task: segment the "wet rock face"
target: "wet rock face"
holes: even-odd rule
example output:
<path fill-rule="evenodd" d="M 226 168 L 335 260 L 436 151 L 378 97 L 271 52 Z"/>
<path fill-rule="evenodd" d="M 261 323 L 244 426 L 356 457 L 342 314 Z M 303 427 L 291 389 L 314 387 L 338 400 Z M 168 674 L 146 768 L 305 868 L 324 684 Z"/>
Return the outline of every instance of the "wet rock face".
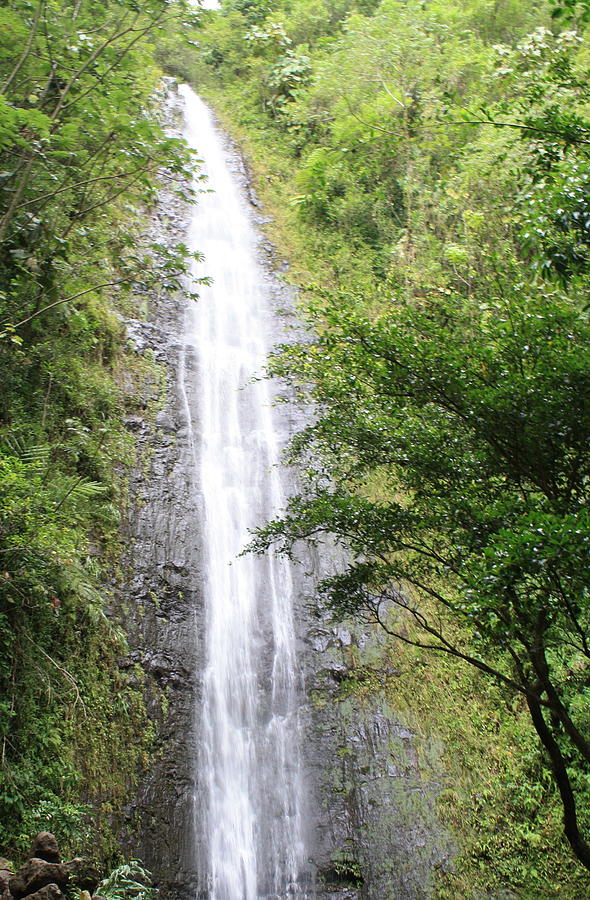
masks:
<path fill-rule="evenodd" d="M 346 677 L 355 677 L 352 661 L 371 651 L 371 633 L 327 626 L 314 627 L 308 636 L 308 684 L 314 698 L 309 714 L 307 757 L 318 807 L 312 843 L 319 884 L 326 883 L 327 891 L 320 894 L 322 900 L 352 898 L 356 900 L 425 900 L 432 895 L 432 879 L 437 868 L 450 866 L 456 848 L 436 816 L 436 799 L 444 781 L 440 744 L 415 733 L 378 690 L 360 698 L 345 687 Z M 337 879 L 348 884 L 347 892 L 330 885 Z"/>
<path fill-rule="evenodd" d="M 143 668 L 148 714 L 158 730 L 158 750 L 155 763 L 128 810 L 121 840 L 128 856 L 140 858 L 154 874 L 163 897 L 174 896 L 176 900 L 194 896 L 197 862 L 193 816 L 194 796 L 197 791 L 194 711 L 196 707 L 198 686 L 195 673 L 201 671 L 199 636 L 202 632 L 201 619 L 199 544 L 192 469 L 187 458 L 190 452 L 183 435 L 183 418 L 179 399 L 174 390 L 175 353 L 168 346 L 167 385 L 163 403 L 175 429 L 174 438 L 146 415 L 139 429 L 135 427 L 138 444 L 138 463 L 130 479 L 130 506 L 126 529 L 125 578 L 116 586 L 130 645 L 130 653 L 119 661 L 120 668 L 130 670 L 130 679 L 137 678 L 133 667 Z M 170 336 L 180 323 L 170 322 Z M 182 308 L 177 304 L 173 308 L 181 316 Z"/>
<path fill-rule="evenodd" d="M 200 854 L 196 834 L 203 831 L 195 826 L 195 798 L 197 791 L 195 718 L 199 689 L 196 673 L 202 671 L 199 535 L 199 500 L 194 478 L 194 448 L 189 444 L 184 403 L 179 386 L 179 366 L 195 367 L 189 352 L 184 357 L 183 328 L 186 306 L 183 296 L 157 292 L 141 299 L 146 318 L 123 320 L 131 350 L 145 361 L 147 373 L 139 383 L 131 378 L 125 386 L 127 411 L 126 426 L 136 439 L 136 461 L 129 478 L 129 500 L 123 532 L 126 549 L 122 560 L 124 576 L 112 585 L 118 601 L 114 614 L 121 618 L 128 635 L 130 652 L 119 660 L 119 667 L 145 686 L 148 713 L 157 730 L 158 748 L 154 763 L 126 810 L 120 838 L 126 855 L 140 859 L 152 873 L 163 898 L 195 900 Z M 148 239 L 171 247 L 184 239 L 188 214 L 187 205 L 167 189 L 163 191 L 152 218 Z"/>
<path fill-rule="evenodd" d="M 131 678 L 138 678 L 135 667 L 141 667 L 146 680 L 148 711 L 158 730 L 159 748 L 155 762 L 128 809 L 121 835 L 125 854 L 140 858 L 151 872 L 164 900 L 204 900 L 209 896 L 205 860 L 207 831 L 201 817 L 206 801 L 198 771 L 201 683 L 205 665 L 202 637 L 204 633 L 200 524 L 202 509 L 199 485 L 196 481 L 196 450 L 190 441 L 187 416 L 193 416 L 193 431 L 198 431 L 196 392 L 199 363 L 183 332 L 186 309 L 184 298 L 163 293 L 142 297 L 147 319 L 123 319 L 129 344 L 139 356 L 155 361 L 165 372 L 164 387 L 157 377 L 139 389 L 129 376 L 126 426 L 136 441 L 137 459 L 129 481 L 129 506 L 123 533 L 127 548 L 124 559 L 125 577 L 113 586 L 118 597 L 118 613 L 129 636 L 130 652 L 118 662 Z M 189 220 L 189 209 L 164 189 L 152 218 L 149 240 L 169 246 L 184 240 Z M 276 307 L 284 306 L 286 288 L 276 286 Z"/>
<path fill-rule="evenodd" d="M 190 444 L 186 418 L 188 406 L 195 410 L 194 397 L 182 393 L 181 384 L 194 393 L 199 364 L 183 338 L 185 308 L 181 297 L 154 294 L 146 298 L 147 318 L 123 320 L 133 352 L 158 364 L 166 375 L 127 385 L 127 428 L 137 441 L 137 461 L 130 478 L 125 530 L 124 576 L 113 586 L 118 597 L 118 610 L 129 634 L 130 652 L 118 662 L 131 678 L 145 679 L 148 711 L 158 730 L 159 750 L 154 764 L 128 808 L 121 835 L 124 853 L 141 859 L 153 873 L 163 900 L 206 900 L 205 829 L 200 816 L 205 802 L 197 764 L 201 680 L 204 666 L 199 484 L 195 483 L 195 448 Z M 434 815 L 441 761 L 436 743 L 426 746 L 378 694 L 362 704 L 346 692 L 351 647 L 357 649 L 368 637 L 345 627 L 313 626 L 302 608 L 299 634 L 307 635 L 305 647 L 307 703 L 303 703 L 304 752 L 309 784 L 309 846 L 316 873 L 314 900 L 425 900 L 429 895 L 434 868 L 447 865 L 454 848 Z M 168 192 L 163 192 L 153 218 L 150 240 L 169 245 L 183 240 L 189 210 Z M 277 308 L 289 306 L 289 298 L 277 286 Z M 429 762 L 425 776 L 422 763 L 425 755 Z"/>

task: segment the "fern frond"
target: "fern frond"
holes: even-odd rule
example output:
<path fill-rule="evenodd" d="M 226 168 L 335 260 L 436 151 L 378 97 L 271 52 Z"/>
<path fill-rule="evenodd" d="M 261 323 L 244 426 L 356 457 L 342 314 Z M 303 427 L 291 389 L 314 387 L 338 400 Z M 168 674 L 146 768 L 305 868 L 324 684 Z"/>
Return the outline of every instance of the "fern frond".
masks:
<path fill-rule="evenodd" d="M 24 438 L 18 435 L 7 435 L 4 438 L 0 448 L 8 454 L 18 458 L 27 465 L 46 465 L 49 461 L 51 450 L 50 445 L 44 444 L 34 444 L 28 445 Z"/>

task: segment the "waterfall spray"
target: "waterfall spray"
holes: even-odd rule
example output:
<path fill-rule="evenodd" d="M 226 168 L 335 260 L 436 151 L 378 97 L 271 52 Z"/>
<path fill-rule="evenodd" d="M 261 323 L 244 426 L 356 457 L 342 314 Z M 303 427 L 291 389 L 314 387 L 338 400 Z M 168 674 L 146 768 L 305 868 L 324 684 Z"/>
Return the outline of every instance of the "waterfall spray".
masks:
<path fill-rule="evenodd" d="M 187 312 L 186 341 L 195 347 L 200 369 L 198 408 L 188 415 L 196 453 L 202 504 L 203 551 L 207 657 L 199 729 L 202 736 L 201 773 L 207 792 L 208 894 L 209 900 L 259 900 L 304 894 L 299 882 L 303 861 L 302 783 L 297 738 L 298 679 L 293 618 L 293 586 L 288 562 L 276 557 L 239 556 L 251 529 L 276 513 L 283 503 L 283 489 L 278 467 L 279 446 L 268 381 L 251 379 L 263 369 L 272 333 L 272 311 L 257 250 L 257 236 L 229 154 L 206 106 L 187 86 L 180 88 L 185 106 L 185 137 L 204 161 L 210 192 L 202 193 L 193 213 L 187 240 L 190 248 L 204 253 L 205 263 L 195 266 L 195 276 L 210 275 L 213 284 L 200 290 L 200 301 Z"/>

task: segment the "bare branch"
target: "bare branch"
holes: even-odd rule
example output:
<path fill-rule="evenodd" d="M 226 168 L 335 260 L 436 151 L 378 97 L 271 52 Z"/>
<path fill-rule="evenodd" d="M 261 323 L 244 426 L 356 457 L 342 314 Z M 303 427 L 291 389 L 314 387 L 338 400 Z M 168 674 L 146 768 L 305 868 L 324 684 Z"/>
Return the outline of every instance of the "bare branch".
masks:
<path fill-rule="evenodd" d="M 0 89 L 0 94 L 5 94 L 23 65 L 26 61 L 31 51 L 34 39 L 35 39 L 42 10 L 44 4 L 44 0 L 39 0 L 35 13 L 34 18 L 25 47 L 23 50 L 12 71 Z"/>
<path fill-rule="evenodd" d="M 58 670 L 71 685 L 74 689 L 75 695 L 74 707 L 79 703 L 81 704 L 85 716 L 87 716 L 87 711 L 76 682 L 72 675 L 63 667 L 59 664 L 48 654 L 24 631 L 20 630 L 20 632 L 37 650 L 40 654 Z"/>
<path fill-rule="evenodd" d="M 99 284 L 79 292 L 69 297 L 63 298 L 48 305 L 36 311 L 24 319 L 15 324 L 10 326 L 13 330 L 18 328 L 47 311 L 57 306 L 74 300 L 86 294 L 98 291 L 102 288 L 124 283 L 130 283 L 130 279 L 121 278 Z"/>

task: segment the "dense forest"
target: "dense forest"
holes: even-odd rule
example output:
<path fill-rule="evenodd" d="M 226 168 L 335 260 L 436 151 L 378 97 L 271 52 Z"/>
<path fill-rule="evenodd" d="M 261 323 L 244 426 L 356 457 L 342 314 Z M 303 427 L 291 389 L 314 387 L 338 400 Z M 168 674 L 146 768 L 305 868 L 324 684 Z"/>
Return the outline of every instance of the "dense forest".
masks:
<path fill-rule="evenodd" d="M 220 10 L 190 11 L 176 3 L 14 0 L 0 9 L 0 370 L 0 599 L 2 742 L 0 843 L 6 856 L 21 853 L 42 825 L 75 848 L 96 841 L 103 859 L 117 858 L 111 819 L 154 747 L 139 687 L 113 665 L 125 644 L 102 586 L 119 563 L 118 523 L 133 442 L 123 427 L 122 369 L 148 363 L 125 358 L 120 319 L 150 284 L 177 285 L 187 267 L 186 247 L 174 254 L 142 240 L 143 220 L 160 184 L 186 175 L 191 161 L 182 143 L 167 136 L 158 109 L 159 80 L 163 72 L 194 84 L 243 148 L 270 222 L 267 231 L 299 292 L 302 328 L 270 358 L 269 373 L 285 386 L 285 400 L 309 406 L 309 425 L 294 437 L 287 455 L 301 486 L 283 514 L 254 535 L 251 550 L 262 553 L 273 547 L 297 557 L 299 544 L 334 540 L 345 548 L 349 566 L 320 582 L 315 602 L 338 620 L 359 618 L 386 632 L 381 661 L 404 673 L 386 685 L 394 704 L 414 710 L 422 727 L 442 737 L 452 786 L 440 795 L 440 815 L 460 843 L 454 873 L 440 873 L 434 897 L 468 898 L 503 889 L 520 898 L 587 897 L 590 889 L 589 477 L 590 395 L 590 130 L 588 2 L 501 0 L 224 0 Z M 375 670 L 360 661 L 345 687 L 361 698 L 375 689 Z"/>

